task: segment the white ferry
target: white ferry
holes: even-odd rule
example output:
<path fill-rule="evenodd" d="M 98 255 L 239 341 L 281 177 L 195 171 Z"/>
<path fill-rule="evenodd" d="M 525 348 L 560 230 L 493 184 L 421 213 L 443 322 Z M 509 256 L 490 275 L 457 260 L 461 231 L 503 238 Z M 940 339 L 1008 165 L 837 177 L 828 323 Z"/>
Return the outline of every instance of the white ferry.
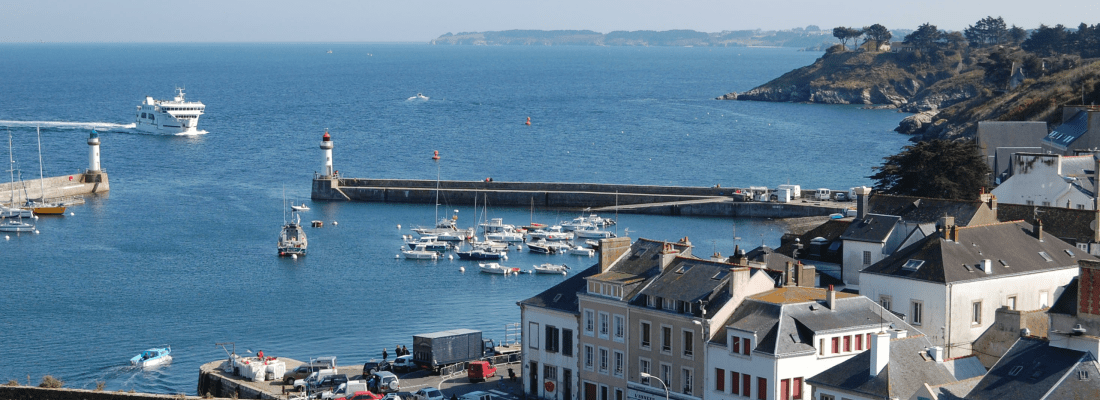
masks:
<path fill-rule="evenodd" d="M 155 100 L 152 96 L 147 96 L 144 102 L 138 106 L 135 118 L 135 128 L 141 131 L 157 134 L 199 134 L 207 132 L 197 130 L 198 118 L 204 113 L 205 105 L 200 102 L 189 102 L 184 99 L 184 92 L 182 88 L 177 88 L 177 95 L 171 100 Z"/>

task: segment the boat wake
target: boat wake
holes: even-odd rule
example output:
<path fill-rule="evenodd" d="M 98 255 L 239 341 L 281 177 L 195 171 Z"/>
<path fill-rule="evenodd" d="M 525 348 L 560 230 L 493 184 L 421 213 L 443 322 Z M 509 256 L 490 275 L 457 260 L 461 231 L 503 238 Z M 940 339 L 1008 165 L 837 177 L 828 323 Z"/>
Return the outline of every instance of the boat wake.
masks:
<path fill-rule="evenodd" d="M 135 123 L 126 124 L 122 124 L 103 122 L 77 122 L 55 121 L 20 121 L 0 120 L 0 127 L 8 127 L 17 128 L 21 127 L 32 128 L 36 127 L 60 129 L 95 129 L 101 131 L 127 131 L 136 127 Z"/>

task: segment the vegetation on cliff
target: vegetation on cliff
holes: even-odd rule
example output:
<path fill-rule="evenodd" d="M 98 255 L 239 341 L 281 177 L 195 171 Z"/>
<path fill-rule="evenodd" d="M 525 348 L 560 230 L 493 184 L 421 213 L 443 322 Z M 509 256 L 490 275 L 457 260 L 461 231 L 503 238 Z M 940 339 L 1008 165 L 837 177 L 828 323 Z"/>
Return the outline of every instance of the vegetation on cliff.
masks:
<path fill-rule="evenodd" d="M 977 122 L 984 120 L 1061 122 L 1061 105 L 1100 102 L 1100 65 L 1095 58 L 1100 57 L 1100 25 L 1082 24 L 1073 31 L 1062 26 L 1042 26 L 1030 33 L 1017 26 L 1007 27 L 1002 18 L 986 17 L 961 32 L 945 32 L 927 23 L 905 36 L 904 42 L 885 51 L 881 40 L 868 34 L 870 27 L 862 30 L 840 27 L 834 29 L 834 36 L 845 41 L 858 32 L 864 39 L 859 51 L 851 51 L 843 44 L 835 46 L 813 64 L 793 71 L 745 93 L 730 93 L 718 99 L 809 102 L 837 104 L 881 104 L 920 114 L 908 118 L 899 125 L 899 132 L 921 135 L 921 139 L 972 137 L 976 132 Z"/>

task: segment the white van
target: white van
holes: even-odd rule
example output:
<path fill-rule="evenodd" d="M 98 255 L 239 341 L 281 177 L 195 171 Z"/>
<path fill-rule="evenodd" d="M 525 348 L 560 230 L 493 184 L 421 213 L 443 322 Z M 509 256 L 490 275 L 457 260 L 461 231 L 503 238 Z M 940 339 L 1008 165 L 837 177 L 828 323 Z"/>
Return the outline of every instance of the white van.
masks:
<path fill-rule="evenodd" d="M 489 392 L 481 391 L 474 391 L 465 394 L 459 397 L 460 400 L 494 400 L 494 397 Z"/>
<path fill-rule="evenodd" d="M 778 186 L 778 190 L 788 189 L 791 193 L 791 199 L 801 199 L 801 189 L 800 185 L 783 184 Z"/>
<path fill-rule="evenodd" d="M 362 380 L 358 381 L 349 381 L 338 386 L 335 390 L 322 393 L 321 398 L 322 400 L 326 400 L 345 397 L 349 397 L 357 392 L 364 391 L 368 391 L 367 382 Z"/>
<path fill-rule="evenodd" d="M 822 188 L 818 188 L 816 194 L 816 200 L 830 200 L 831 195 L 831 191 L 830 189 Z"/>

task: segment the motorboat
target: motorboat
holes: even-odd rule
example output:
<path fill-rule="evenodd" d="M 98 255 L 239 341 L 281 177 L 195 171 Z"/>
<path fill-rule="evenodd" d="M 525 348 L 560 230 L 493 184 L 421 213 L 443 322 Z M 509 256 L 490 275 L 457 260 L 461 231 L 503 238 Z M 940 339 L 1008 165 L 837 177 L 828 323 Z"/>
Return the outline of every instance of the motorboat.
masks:
<path fill-rule="evenodd" d="M 297 211 L 299 212 L 304 211 L 308 211 L 311 209 L 304 203 L 301 205 L 291 205 L 290 207 L 293 211 Z"/>
<path fill-rule="evenodd" d="M 454 210 L 454 214 L 449 218 L 442 218 L 436 223 L 434 228 L 430 228 L 420 227 L 412 229 L 417 234 L 423 236 L 435 236 L 437 241 L 454 242 L 467 240 L 474 236 L 474 228 L 461 229 L 457 227 L 456 222 L 458 218 L 458 210 Z"/>
<path fill-rule="evenodd" d="M 193 102 L 185 100 L 184 88 L 176 88 L 177 94 L 172 100 L 156 100 L 151 96 L 147 96 L 142 104 L 137 106 L 135 117 L 135 128 L 141 131 L 157 134 L 184 135 L 205 133 L 205 131 L 198 131 L 197 126 L 199 117 L 204 114 L 205 106 L 202 102 Z"/>
<path fill-rule="evenodd" d="M 469 242 L 474 248 L 496 252 L 504 252 L 508 251 L 509 247 L 508 243 L 499 242 L 491 240 L 486 240 L 482 241 L 475 241 Z"/>
<path fill-rule="evenodd" d="M 476 248 L 468 251 L 457 251 L 456 253 L 460 259 L 469 260 L 497 260 L 506 259 L 506 251 L 494 251 L 487 249 L 482 249 Z"/>
<path fill-rule="evenodd" d="M 578 229 L 573 232 L 577 238 L 583 238 L 587 239 L 596 238 L 608 238 L 615 237 L 614 233 L 608 231 L 602 230 L 593 226 L 581 229 Z"/>
<path fill-rule="evenodd" d="M 581 216 L 569 221 L 564 221 L 559 224 L 564 231 L 574 231 L 581 228 L 592 227 L 594 226 L 583 216 Z"/>
<path fill-rule="evenodd" d="M 549 247 L 545 241 L 540 242 L 531 242 L 527 243 L 528 250 L 532 253 L 543 254 L 553 254 L 554 250 Z"/>
<path fill-rule="evenodd" d="M 421 93 L 417 93 L 416 95 L 408 98 L 407 101 L 425 101 L 429 100 L 429 96 L 425 96 Z"/>
<path fill-rule="evenodd" d="M 517 242 L 523 242 L 523 234 L 517 231 L 513 225 L 503 224 L 502 218 L 493 218 L 487 223 L 480 224 L 483 230 L 486 240 L 489 240 L 508 243 Z"/>
<path fill-rule="evenodd" d="M 595 249 L 577 246 L 572 248 L 568 252 L 568 254 L 573 255 L 578 255 L 590 257 L 594 257 Z"/>
<path fill-rule="evenodd" d="M 572 240 L 574 237 L 574 233 L 565 231 L 561 225 L 555 225 L 546 228 L 529 232 L 527 237 L 536 239 L 555 240 Z"/>
<path fill-rule="evenodd" d="M 133 366 L 147 367 L 167 363 L 172 361 L 170 345 L 163 348 L 154 348 L 146 350 L 133 357 L 130 361 Z"/>
<path fill-rule="evenodd" d="M 424 236 L 417 238 L 415 238 L 410 235 L 404 235 L 403 239 L 410 249 L 415 249 L 419 246 L 423 246 L 424 249 L 435 252 L 445 252 L 453 246 L 447 242 L 439 241 L 436 236 Z"/>
<path fill-rule="evenodd" d="M 508 275 L 509 274 L 517 274 L 521 271 L 520 268 L 512 267 L 507 267 L 503 266 L 498 263 L 479 263 L 480 272 L 494 274 Z"/>
<path fill-rule="evenodd" d="M 428 260 L 435 260 L 439 258 L 439 253 L 435 251 L 428 250 L 422 245 L 418 245 L 413 249 L 409 250 L 409 249 L 402 248 L 402 253 L 405 259 Z"/>
<path fill-rule="evenodd" d="M 546 263 L 534 266 L 534 272 L 537 274 L 560 274 L 564 275 L 568 273 L 569 267 L 564 264 L 557 264 Z"/>
<path fill-rule="evenodd" d="M 293 212 L 293 218 L 284 224 L 280 232 L 278 243 L 278 254 L 281 256 L 302 256 L 306 255 L 308 244 L 307 238 L 304 230 L 300 223 L 300 217 L 297 212 Z"/>
<path fill-rule="evenodd" d="M 14 217 L 16 218 L 0 218 L 0 232 L 32 232 L 36 229 L 35 225 L 23 222 L 22 218 Z"/>
<path fill-rule="evenodd" d="M 600 244 L 598 240 L 595 240 L 589 239 L 584 241 L 584 246 L 598 251 L 600 247 Z"/>

